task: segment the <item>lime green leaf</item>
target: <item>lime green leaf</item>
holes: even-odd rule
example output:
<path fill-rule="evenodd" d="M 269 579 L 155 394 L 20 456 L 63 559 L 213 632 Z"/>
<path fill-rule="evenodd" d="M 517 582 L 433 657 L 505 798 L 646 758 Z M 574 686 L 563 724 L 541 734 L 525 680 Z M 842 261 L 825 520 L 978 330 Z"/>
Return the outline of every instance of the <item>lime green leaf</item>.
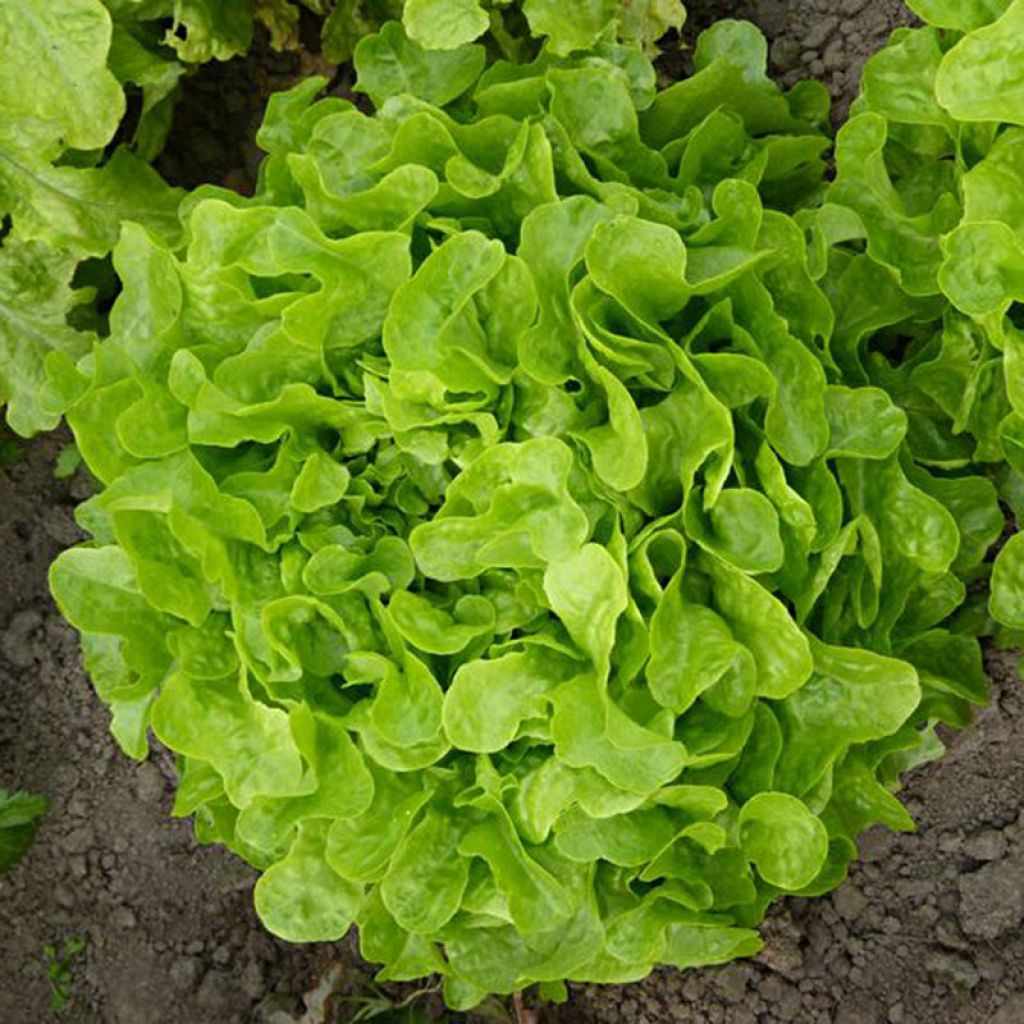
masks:
<path fill-rule="evenodd" d="M 326 823 L 309 821 L 301 826 L 287 855 L 275 864 L 258 880 L 254 892 L 255 905 L 261 920 L 275 933 L 294 943 L 336 941 L 343 937 L 353 922 L 362 899 L 362 886 L 344 880 L 331 869 L 324 858 Z"/>
<path fill-rule="evenodd" d="M 1000 17 L 1014 0 L 908 0 L 908 6 L 923 20 L 938 27 L 969 31 L 985 26 Z"/>
<path fill-rule="evenodd" d="M 779 705 L 784 742 L 775 777 L 775 787 L 799 795 L 805 795 L 817 784 L 828 767 L 838 759 L 851 743 L 863 743 L 890 735 L 900 728 L 917 706 L 921 695 L 917 672 L 909 663 L 865 650 L 835 647 L 814 643 L 814 674 L 808 682 Z"/>
<path fill-rule="evenodd" d="M 77 331 L 66 320 L 79 301 L 70 284 L 76 261 L 68 254 L 40 242 L 20 242 L 14 239 L 6 239 L 0 251 L 0 400 L 7 405 L 7 419 L 12 429 L 26 437 L 57 425 L 61 409 L 47 407 L 45 362 L 48 352 L 59 352 L 75 360 L 87 351 L 92 341 L 90 333 Z"/>
<path fill-rule="evenodd" d="M 112 31 L 111 17 L 100 0 L 70 0 L 59 7 L 37 0 L 2 0 L 0 10 L 0 162 L 7 160 L 4 150 L 8 143 L 23 144 L 24 138 L 15 126 L 24 125 L 24 135 L 46 141 L 46 145 L 88 150 L 104 147 L 113 135 L 125 111 L 125 100 L 118 81 L 106 66 Z M 52 149 L 43 156 L 55 155 Z"/>
<path fill-rule="evenodd" d="M 547 36 L 552 53 L 565 55 L 575 50 L 582 50 L 591 47 L 609 26 L 617 14 L 616 0 L 581 0 L 571 8 L 552 0 L 524 0 L 523 11 L 529 21 L 532 32 L 538 36 Z"/>
<path fill-rule="evenodd" d="M 627 587 L 621 571 L 604 547 L 588 543 L 571 557 L 553 562 L 545 572 L 544 589 L 552 607 L 579 648 L 590 657 L 599 672 L 606 672 L 614 638 L 616 621 L 627 605 Z"/>
<path fill-rule="evenodd" d="M 762 878 L 770 884 L 787 889 L 799 889 L 809 884 L 823 867 L 828 850 L 828 835 L 824 825 L 799 799 L 784 793 L 762 792 L 745 802 L 740 811 L 739 820 L 740 840 L 744 853 L 755 865 Z"/>
<path fill-rule="evenodd" d="M 390 868 L 381 883 L 381 895 L 385 906 L 403 928 L 415 933 L 431 934 L 441 928 L 458 910 L 468 878 L 468 867 L 466 861 L 457 856 L 457 847 L 464 831 L 449 814 L 428 809 L 423 819 L 398 846 L 391 861 Z"/>
<path fill-rule="evenodd" d="M 247 0 L 179 0 L 175 4 L 175 19 L 173 28 L 168 30 L 165 40 L 177 53 L 182 60 L 192 63 L 200 63 L 213 59 L 224 61 L 246 52 L 252 41 L 254 24 L 252 10 Z"/>
<path fill-rule="evenodd" d="M 1024 57 L 1024 3 L 1014 0 L 996 21 L 969 33 L 946 54 L 941 63 L 935 85 L 936 98 L 949 114 L 961 121 L 1006 121 L 1017 124 L 1024 124 L 1020 103 L 1024 90 L 1024 74 L 1020 71 Z"/>
<path fill-rule="evenodd" d="M 45 241 L 58 248 L 68 248 L 83 254 L 99 256 L 111 251 L 118 239 L 123 222 L 132 221 L 141 224 L 156 237 L 168 242 L 174 242 L 180 234 L 177 211 L 181 190 L 169 188 L 154 171 L 124 148 L 119 148 L 108 162 L 97 168 L 54 167 L 46 166 L 23 154 L 0 155 L 0 195 L 9 195 L 17 218 L 17 232 L 22 238 Z"/>
<path fill-rule="evenodd" d="M 898 447 L 907 432 L 907 415 L 894 404 L 885 392 L 875 388 L 860 388 L 854 389 L 833 386 L 826 389 L 826 413 L 830 426 L 829 457 L 841 456 L 882 459 L 888 456 Z"/>
<path fill-rule="evenodd" d="M 486 31 L 490 23 L 489 17 L 476 0 L 407 0 L 403 15 L 403 22 L 410 38 L 428 50 L 451 50 L 473 41 Z"/>
<path fill-rule="evenodd" d="M 1012 628 L 1021 628 L 1024 623 L 1024 544 L 1024 537 L 1018 534 L 1010 538 L 997 557 L 993 571 L 990 604 L 992 614 L 1002 624 Z"/>

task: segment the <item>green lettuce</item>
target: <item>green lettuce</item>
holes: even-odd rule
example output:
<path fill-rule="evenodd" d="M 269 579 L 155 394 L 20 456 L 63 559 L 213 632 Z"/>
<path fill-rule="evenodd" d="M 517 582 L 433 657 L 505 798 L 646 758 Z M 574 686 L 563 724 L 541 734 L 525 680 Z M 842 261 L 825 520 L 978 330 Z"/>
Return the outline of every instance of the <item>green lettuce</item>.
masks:
<path fill-rule="evenodd" d="M 935 474 L 927 489 L 964 525 L 980 511 L 981 480 L 965 483 L 964 474 L 974 466 L 1018 518 L 1021 510 L 1024 383 L 1021 358 L 1024 329 L 1020 304 L 1024 297 L 1024 129 L 1017 98 L 1024 68 L 1024 1 L 997 0 L 972 3 L 932 0 L 911 5 L 927 23 L 923 28 L 901 29 L 865 67 L 862 92 L 836 142 L 837 175 L 820 210 L 803 213 L 818 253 L 819 280 L 836 307 L 856 310 L 840 318 L 830 351 L 849 380 L 880 386 L 907 414 L 907 448 L 916 465 Z M 991 614 L 1000 625 L 1015 628 L 1021 623 L 1019 549 L 1015 538 L 1002 549 L 991 569 Z M 980 564 L 968 580 L 986 578 L 991 567 Z"/>
<path fill-rule="evenodd" d="M 895 795 L 903 770 L 940 752 L 935 724 L 964 725 L 987 694 L 977 635 L 992 626 L 968 604 L 1004 526 L 1002 367 L 1012 365 L 1016 327 L 951 309 L 937 284 L 948 271 L 941 241 L 960 209 L 943 167 L 922 171 L 910 143 L 933 144 L 948 131 L 924 96 L 925 120 L 898 131 L 905 189 L 887 171 L 884 115 L 866 110 L 842 134 L 836 183 L 826 185 L 828 93 L 808 82 L 784 93 L 766 77 L 766 42 L 748 23 L 721 22 L 698 40 L 694 75 L 657 94 L 649 60 L 603 34 L 583 54 L 550 44 L 529 62 L 491 61 L 471 36 L 483 24 L 469 4 L 448 7 L 459 45 L 428 50 L 395 22 L 357 44 L 358 86 L 378 108 L 369 116 L 311 79 L 272 99 L 258 140 L 267 154 L 254 198 L 204 186 L 180 204 L 181 235 L 144 221 L 125 224 L 112 252 L 121 287 L 105 337 L 46 357 L 43 393 L 66 417 L 100 490 L 77 514 L 92 540 L 58 557 L 50 576 L 58 606 L 82 634 L 83 656 L 125 752 L 144 758 L 150 730 L 179 757 L 178 815 L 193 815 L 200 840 L 225 844 L 260 870 L 255 906 L 269 929 L 291 941 L 332 941 L 357 923 L 364 955 L 395 981 L 439 973 L 454 1009 L 536 982 L 638 980 L 659 963 L 683 968 L 726 961 L 759 949 L 758 922 L 778 894 L 818 895 L 840 883 L 867 826 L 914 827 Z M 993 614 L 1010 627 L 1024 621 L 1020 548 L 1011 540 L 993 570 Z"/>

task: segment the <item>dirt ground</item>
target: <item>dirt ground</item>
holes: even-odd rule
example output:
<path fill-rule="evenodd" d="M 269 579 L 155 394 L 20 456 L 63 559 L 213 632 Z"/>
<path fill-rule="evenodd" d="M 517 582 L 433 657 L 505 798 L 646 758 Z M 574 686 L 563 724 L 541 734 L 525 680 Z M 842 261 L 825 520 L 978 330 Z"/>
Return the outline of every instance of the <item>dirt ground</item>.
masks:
<path fill-rule="evenodd" d="M 0 783 L 46 794 L 52 804 L 26 861 L 0 880 L 0 1023 L 37 1024 L 53 1019 L 79 1024 L 290 1024 L 303 1016 L 303 996 L 329 963 L 342 970 L 347 992 L 364 983 L 350 946 L 292 948 L 265 935 L 251 908 L 252 871 L 221 849 L 197 848 L 188 823 L 168 818 L 174 775 L 164 759 L 136 766 L 121 755 L 107 734 L 106 718 L 80 668 L 74 634 L 60 619 L 47 593 L 46 569 L 57 552 L 77 539 L 72 506 L 85 494 L 81 480 L 55 481 L 52 468 L 62 440 L 50 437 L 27 444 L 23 458 L 0 470 Z M 921 828 L 910 837 L 869 832 L 849 881 L 830 898 L 782 903 L 767 925 L 768 947 L 757 959 L 701 972 L 664 971 L 628 987 L 573 986 L 568 1005 L 542 1009 L 541 1024 L 1019 1024 L 1024 1021 L 1024 820 L 1021 814 L 1024 771 L 1024 697 L 1013 657 L 993 654 L 989 659 L 995 697 L 973 728 L 957 738 L 948 757 L 912 776 L 904 797 Z M 729 15 L 750 16 L 770 35 L 773 70 L 785 79 L 811 73 L 827 82 L 842 107 L 850 100 L 861 60 L 883 43 L 891 27 L 909 20 L 901 4 L 887 0 L 747 0 L 734 3 L 690 1 L 691 26 Z M 204 130 L 176 135 L 175 163 L 163 165 L 180 181 L 200 172 L 213 180 L 250 173 L 251 156 L 196 116 Z M 84 950 L 68 958 L 67 1007 L 52 1019 L 45 947 L 85 938 Z M 208 109 L 237 71 L 221 69 L 195 86 L 191 110 Z M 252 99 L 239 94 L 235 122 L 248 118 Z M 189 136 L 207 156 L 184 156 Z M 274 73 L 285 77 L 294 67 L 283 63 Z"/>

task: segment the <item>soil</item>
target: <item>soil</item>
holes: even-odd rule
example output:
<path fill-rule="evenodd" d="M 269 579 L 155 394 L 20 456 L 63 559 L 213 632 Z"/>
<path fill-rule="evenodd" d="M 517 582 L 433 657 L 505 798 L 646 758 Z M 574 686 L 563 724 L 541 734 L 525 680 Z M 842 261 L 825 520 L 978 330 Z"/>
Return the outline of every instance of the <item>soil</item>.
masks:
<path fill-rule="evenodd" d="M 190 72 L 185 82 L 165 148 L 156 162 L 157 169 L 170 183 L 190 189 L 208 183 L 223 185 L 249 195 L 253 191 L 262 154 L 254 141 L 262 118 L 266 99 L 271 93 L 288 88 L 299 78 L 326 71 L 330 75 L 335 70 L 305 51 L 277 52 L 271 49 L 265 32 L 259 31 L 249 59 L 207 63 Z"/>
<path fill-rule="evenodd" d="M 266 935 L 250 906 L 254 873 L 225 851 L 198 847 L 188 823 L 169 818 L 174 772 L 164 755 L 137 766 L 120 753 L 107 732 L 107 719 L 80 667 L 76 638 L 54 609 L 45 580 L 53 556 L 78 538 L 72 508 L 88 491 L 83 479 L 55 480 L 52 467 L 64 439 L 50 435 L 24 446 L 23 457 L 0 471 L 0 745 L 1 785 L 45 794 L 52 804 L 26 860 L 0 882 L 0 1019 L 5 1024 L 38 1024 L 52 1018 L 45 946 L 85 938 L 84 950 L 68 956 L 67 1002 L 59 1018 L 74 1024 L 297 1024 L 351 1020 L 353 1006 L 320 1012 L 314 1006 L 326 990 L 367 994 L 369 974 L 347 942 L 332 946 L 291 947 Z M 866 834 L 849 881 L 827 899 L 783 901 L 766 923 L 767 948 L 755 959 L 701 972 L 659 971 L 645 982 L 623 987 L 572 986 L 568 1005 L 540 1009 L 541 1024 L 933 1024 L 1017 1024 L 1024 1021 L 1024 827 L 1020 779 L 1024 778 L 1024 698 L 1014 655 L 988 652 L 994 699 L 971 729 L 952 739 L 949 756 L 911 776 L 904 797 L 921 828 L 914 835 Z M 749 16 L 767 32 L 773 70 L 784 82 L 811 73 L 828 84 L 843 111 L 853 94 L 859 66 L 909 14 L 892 0 L 690 0 L 690 32 L 719 16 Z M 204 70 L 191 79 L 179 125 L 161 167 L 178 182 L 225 181 L 243 190 L 252 185 L 255 154 L 250 140 L 263 96 L 310 69 L 296 57 L 265 58 L 248 78 L 240 62 Z"/>
<path fill-rule="evenodd" d="M 275 52 L 265 31 L 258 27 L 253 47 L 247 58 L 202 64 L 187 75 L 168 140 L 155 166 L 169 183 L 191 189 L 206 183 L 222 185 L 247 195 L 253 192 L 262 155 L 254 139 L 262 121 L 267 98 L 275 92 L 289 88 L 299 80 L 318 73 L 329 81 L 327 91 L 365 106 L 366 100 L 352 93 L 353 73 L 349 66 L 340 68 L 305 46 L 299 51 Z M 318 28 L 302 35 L 316 41 Z"/>

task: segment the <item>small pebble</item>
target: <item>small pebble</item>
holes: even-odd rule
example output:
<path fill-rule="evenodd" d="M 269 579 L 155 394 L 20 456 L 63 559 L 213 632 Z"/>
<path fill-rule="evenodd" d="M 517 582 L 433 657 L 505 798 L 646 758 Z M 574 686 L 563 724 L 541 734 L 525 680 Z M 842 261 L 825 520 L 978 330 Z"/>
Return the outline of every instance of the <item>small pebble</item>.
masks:
<path fill-rule="evenodd" d="M 115 908 L 109 916 L 109 920 L 111 924 L 118 928 L 131 929 L 135 927 L 137 923 L 137 919 L 133 910 L 128 907 L 123 906 Z"/>

